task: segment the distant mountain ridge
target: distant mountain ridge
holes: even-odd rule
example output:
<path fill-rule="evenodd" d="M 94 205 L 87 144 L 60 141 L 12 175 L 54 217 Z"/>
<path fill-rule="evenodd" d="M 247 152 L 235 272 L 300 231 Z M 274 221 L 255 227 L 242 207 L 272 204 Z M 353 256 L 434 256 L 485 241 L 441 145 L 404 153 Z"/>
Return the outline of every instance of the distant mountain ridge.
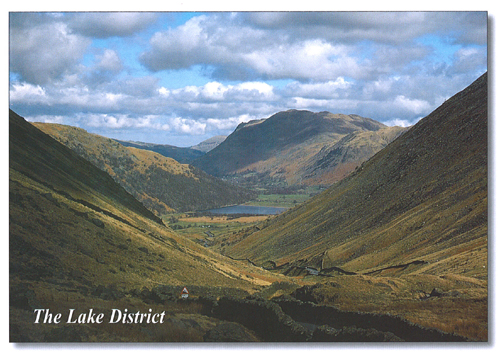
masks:
<path fill-rule="evenodd" d="M 158 153 L 166 157 L 172 158 L 181 163 L 188 164 L 205 154 L 207 152 L 213 149 L 225 140 L 226 136 L 219 135 L 210 138 L 190 147 L 180 147 L 164 144 L 151 143 L 136 141 L 125 141 L 114 139 L 116 141 L 125 146 L 148 150 Z"/>
<path fill-rule="evenodd" d="M 303 110 L 289 110 L 277 113 L 266 119 L 256 120 L 241 124 L 218 146 L 192 162 L 192 164 L 215 176 L 230 179 L 239 184 L 258 187 L 265 184 L 287 186 L 305 183 L 306 178 L 309 184 L 320 184 L 325 182 L 317 174 L 311 174 L 314 170 L 315 157 L 319 151 L 332 147 L 348 134 L 356 132 L 375 132 L 388 127 L 383 124 L 374 120 L 356 115 L 333 114 L 329 112 L 314 112 Z M 354 168 L 367 158 L 364 152 L 360 159 L 354 163 Z M 383 142 L 375 151 L 381 150 L 387 143 Z"/>
<path fill-rule="evenodd" d="M 190 147 L 191 149 L 198 150 L 204 153 L 206 153 L 218 146 L 221 143 L 227 138 L 227 136 L 221 135 L 217 135 L 201 142 L 194 146 Z"/>
<path fill-rule="evenodd" d="M 487 278 L 488 174 L 487 152 L 488 148 L 487 74 L 484 74 L 468 87 L 449 99 L 433 112 L 366 162 L 348 177 L 307 202 L 275 218 L 256 232 L 243 234 L 233 240 L 234 245 L 225 248 L 226 253 L 236 258 L 246 258 L 260 265 L 293 266 L 298 264 L 324 270 L 335 268 L 357 272 L 379 271 L 386 274 L 392 270 L 416 270 L 420 273 L 439 275 L 445 273 Z M 420 263 L 408 269 L 397 269 L 401 264 Z"/>
<path fill-rule="evenodd" d="M 126 147 L 132 147 L 152 151 L 160 154 L 166 157 L 171 158 L 183 164 L 189 163 L 195 159 L 203 155 L 205 152 L 201 150 L 192 148 L 177 147 L 171 145 L 150 143 L 134 141 L 114 140 Z"/>
<path fill-rule="evenodd" d="M 211 209 L 227 205 L 239 204 L 251 199 L 255 196 L 251 192 L 222 181 L 188 164 L 182 164 L 176 161 L 149 150 L 127 147 L 112 139 L 89 133 L 80 128 L 64 125 L 41 123 L 34 123 L 33 125 L 84 157 L 102 170 L 107 172 L 130 193 L 156 214 L 163 215 L 175 211 L 179 212 Z"/>

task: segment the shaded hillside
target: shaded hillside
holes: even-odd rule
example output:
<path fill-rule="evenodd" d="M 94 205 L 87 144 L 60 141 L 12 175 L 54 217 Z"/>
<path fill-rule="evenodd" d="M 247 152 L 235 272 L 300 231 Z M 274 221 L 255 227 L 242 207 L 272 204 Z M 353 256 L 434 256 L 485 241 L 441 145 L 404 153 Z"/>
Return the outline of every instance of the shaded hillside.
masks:
<path fill-rule="evenodd" d="M 124 146 L 129 147 L 133 147 L 146 150 L 152 151 L 162 155 L 166 157 L 171 158 L 183 164 L 188 164 L 195 159 L 205 154 L 205 152 L 201 150 L 197 150 L 193 148 L 186 148 L 173 146 L 169 145 L 149 143 L 132 141 L 127 141 L 115 140 Z"/>
<path fill-rule="evenodd" d="M 217 321 L 200 316 L 195 309 L 175 304 L 181 286 L 193 287 L 192 294 L 248 294 L 276 279 L 260 269 L 248 267 L 211 252 L 193 242 L 178 236 L 104 172 L 10 111 L 9 170 L 9 243 L 10 341 L 76 342 L 81 341 L 176 341 L 182 339 L 189 341 L 217 325 Z M 60 313 L 66 318 L 70 309 L 76 309 L 77 314 L 88 313 L 89 309 L 109 315 L 112 308 L 127 309 L 132 312 L 165 311 L 169 320 L 163 324 L 131 324 L 117 328 L 114 324 L 50 324 L 46 323 L 34 324 L 34 309 L 49 309 L 53 314 Z M 161 285 L 175 286 L 169 303 L 166 288 Z M 180 323 L 186 318 L 186 312 L 192 324 L 187 326 Z"/>
<path fill-rule="evenodd" d="M 158 215 L 162 215 L 172 211 L 182 211 L 202 210 L 220 207 L 226 205 L 243 203 L 253 197 L 251 192 L 224 182 L 199 170 L 192 166 L 185 164 L 181 164 L 171 158 L 167 158 L 155 152 L 131 147 L 126 147 L 111 139 L 88 133 L 82 129 L 74 127 L 54 124 L 34 123 L 37 128 L 50 135 L 101 169 L 107 172 L 130 193 L 139 200 L 149 209 Z"/>
<path fill-rule="evenodd" d="M 204 153 L 206 153 L 218 146 L 221 143 L 228 137 L 223 135 L 218 135 L 201 142 L 198 144 L 194 146 L 190 147 L 191 149 L 198 150 Z"/>
<path fill-rule="evenodd" d="M 115 203 L 117 207 L 125 207 L 129 210 L 160 223 L 161 221 L 121 187 L 106 173 L 102 171 L 96 172 L 95 168 L 56 141 L 29 124 L 21 117 L 12 111 L 9 111 L 9 168 L 19 174 L 20 177 L 26 177 L 35 182 L 71 198 L 75 197 L 86 203 L 95 203 L 98 198 L 106 202 L 111 201 Z"/>
<path fill-rule="evenodd" d="M 350 176 L 304 204 L 279 216 L 263 226 L 261 231 L 245 233 L 234 239 L 233 246 L 225 249 L 233 258 L 247 258 L 258 264 L 287 268 L 310 267 L 322 272 L 339 270 L 387 275 L 409 272 L 435 274 L 451 273 L 487 279 L 487 197 L 488 191 L 487 148 L 487 77 L 485 73 L 471 85 L 451 98 L 412 128 L 361 166 Z"/>
<path fill-rule="evenodd" d="M 266 119 L 240 124 L 234 132 L 230 135 L 217 147 L 193 162 L 194 165 L 215 176 L 227 178 L 241 185 L 267 188 L 275 186 L 287 186 L 302 183 L 302 178 L 305 174 L 303 169 L 308 165 L 310 158 L 323 148 L 330 147 L 348 134 L 357 131 L 376 131 L 386 126 L 373 120 L 353 115 L 332 114 L 328 112 L 315 113 L 310 111 L 288 110 L 274 115 Z"/>

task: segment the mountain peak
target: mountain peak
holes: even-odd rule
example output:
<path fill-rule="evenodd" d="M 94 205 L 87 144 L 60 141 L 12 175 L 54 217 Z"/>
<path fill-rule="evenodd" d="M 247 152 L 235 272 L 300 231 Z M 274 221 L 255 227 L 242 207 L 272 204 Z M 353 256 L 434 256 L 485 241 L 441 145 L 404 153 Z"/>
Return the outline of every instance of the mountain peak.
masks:
<path fill-rule="evenodd" d="M 242 124 L 218 146 L 193 162 L 192 164 L 217 177 L 253 173 L 259 179 L 268 179 L 272 185 L 288 186 L 297 182 L 302 178 L 301 171 L 306 165 L 307 160 L 324 147 L 333 145 L 345 136 L 356 131 L 376 131 L 387 126 L 374 120 L 353 115 L 335 114 L 326 111 L 316 112 L 305 110 L 290 109 L 285 111 L 278 112 L 265 119 L 250 121 Z M 244 179 L 236 182 L 251 180 L 251 176 Z"/>

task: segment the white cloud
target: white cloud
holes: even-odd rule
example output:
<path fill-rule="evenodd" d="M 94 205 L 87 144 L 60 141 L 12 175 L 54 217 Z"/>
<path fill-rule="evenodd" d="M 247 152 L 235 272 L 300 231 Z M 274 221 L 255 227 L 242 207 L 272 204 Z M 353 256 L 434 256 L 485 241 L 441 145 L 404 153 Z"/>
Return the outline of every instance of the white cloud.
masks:
<path fill-rule="evenodd" d="M 224 93 L 228 91 L 229 88 L 218 82 L 210 82 L 206 84 L 201 88 L 201 93 L 205 98 L 213 100 L 222 100 L 224 97 Z"/>
<path fill-rule="evenodd" d="M 274 87 L 264 82 L 255 82 L 245 82 L 238 84 L 235 86 L 230 86 L 228 91 L 226 94 L 227 98 L 234 101 L 273 101 L 279 99 L 274 92 Z"/>
<path fill-rule="evenodd" d="M 47 101 L 45 89 L 38 85 L 29 84 L 29 83 L 22 82 L 20 83 L 14 83 L 10 89 L 9 98 L 11 103 L 21 102 L 27 104 L 39 103 L 43 103 Z"/>
<path fill-rule="evenodd" d="M 417 99 L 413 99 L 406 97 L 403 95 L 398 95 L 394 100 L 394 105 L 410 112 L 417 115 L 422 113 L 429 112 L 432 107 L 427 101 Z"/>
<path fill-rule="evenodd" d="M 326 107 L 331 105 L 331 101 L 328 99 L 315 99 L 298 97 L 294 97 L 292 107 L 298 109 L 315 109 L 320 108 L 322 109 Z"/>
<path fill-rule="evenodd" d="M 311 97 L 320 98 L 327 98 L 332 99 L 337 98 L 343 94 L 344 92 L 352 87 L 352 83 L 347 81 L 343 77 L 339 77 L 335 80 L 330 80 L 325 82 L 311 83 L 301 83 L 296 81 L 289 84 L 284 88 L 284 93 L 289 96 Z"/>
<path fill-rule="evenodd" d="M 52 123 L 60 124 L 64 124 L 65 120 L 66 119 L 62 116 L 58 115 L 54 116 L 50 115 L 38 115 L 40 116 L 35 116 L 27 119 L 27 121 L 32 122 Z"/>
<path fill-rule="evenodd" d="M 85 126 L 102 129 L 148 129 L 165 131 L 169 131 L 171 128 L 167 123 L 155 122 L 161 117 L 152 115 L 137 117 L 131 117 L 125 114 L 80 114 L 78 118 L 79 123 Z"/>
<path fill-rule="evenodd" d="M 247 122 L 251 120 L 257 119 L 257 117 L 248 115 L 249 114 L 244 114 L 237 117 L 231 117 L 222 119 L 212 118 L 207 119 L 206 122 L 207 128 L 210 130 L 224 131 L 228 131 L 232 132 L 240 123 Z"/>
<path fill-rule="evenodd" d="M 207 125 L 204 123 L 198 121 L 185 118 L 176 117 L 171 119 L 171 124 L 174 130 L 183 134 L 196 135 L 201 135 L 205 133 Z"/>
<path fill-rule="evenodd" d="M 104 50 L 104 51 L 102 55 L 98 55 L 97 57 L 99 61 L 96 66 L 97 69 L 108 71 L 120 71 L 122 68 L 122 63 L 116 51 L 109 49 Z"/>
<path fill-rule="evenodd" d="M 102 128 L 102 127 L 114 129 L 126 127 L 134 127 L 137 123 L 135 119 L 130 118 L 124 115 L 119 115 L 97 114 L 92 114 L 85 117 L 85 121 L 84 123 L 88 126 L 93 127 L 97 127 Z"/>
<path fill-rule="evenodd" d="M 211 81 L 202 86 L 187 86 L 182 88 L 170 90 L 164 87 L 158 88 L 158 93 L 164 98 L 172 99 L 170 101 L 177 101 L 181 100 L 197 104 L 202 104 L 208 101 L 223 101 L 228 102 L 235 101 L 271 101 L 276 99 L 274 92 L 274 87 L 264 82 L 245 82 L 234 85 L 225 85 L 216 81 Z"/>
<path fill-rule="evenodd" d="M 384 121 L 384 124 L 388 126 L 394 126 L 409 127 L 413 125 L 420 120 L 420 118 L 413 122 L 408 120 L 403 119 L 399 119 L 395 118 L 397 119 L 387 120 L 389 121 Z"/>
<path fill-rule="evenodd" d="M 264 82 L 244 82 L 237 85 L 236 89 L 240 91 L 256 91 L 260 94 L 266 95 L 267 96 L 271 96 L 273 92 L 273 86 L 270 85 Z"/>
<path fill-rule="evenodd" d="M 334 45 L 319 38 L 312 38 L 304 41 L 290 42 L 290 38 L 282 35 L 274 37 L 262 30 L 258 30 L 247 27 L 236 26 L 238 22 L 218 22 L 219 16 L 199 16 L 191 19 L 183 25 L 176 28 L 154 34 L 150 42 L 152 48 L 141 55 L 141 61 L 145 66 L 154 71 L 187 68 L 197 65 L 212 65 L 220 68 L 216 72 L 220 75 L 230 76 L 245 74 L 241 71 L 249 70 L 261 77 L 265 76 L 273 78 L 294 77 L 301 79 L 314 78 L 318 79 L 326 77 L 335 79 L 339 73 L 341 68 L 347 69 L 354 74 L 359 70 L 356 65 L 356 61 L 346 55 L 346 47 L 342 45 Z M 330 59 L 335 56 L 334 60 Z"/>
<path fill-rule="evenodd" d="M 163 96 L 166 97 L 168 97 L 170 94 L 170 90 L 164 87 L 162 87 L 158 89 L 158 93 Z"/>
<path fill-rule="evenodd" d="M 152 70 L 156 71 L 166 69 L 177 69 L 191 66 L 205 60 L 209 60 L 213 52 L 207 42 L 209 38 L 203 31 L 201 23 L 207 19 L 206 15 L 190 19 L 185 24 L 173 29 L 155 33 L 150 39 L 151 51 L 143 53 L 140 59 L 142 63 Z"/>

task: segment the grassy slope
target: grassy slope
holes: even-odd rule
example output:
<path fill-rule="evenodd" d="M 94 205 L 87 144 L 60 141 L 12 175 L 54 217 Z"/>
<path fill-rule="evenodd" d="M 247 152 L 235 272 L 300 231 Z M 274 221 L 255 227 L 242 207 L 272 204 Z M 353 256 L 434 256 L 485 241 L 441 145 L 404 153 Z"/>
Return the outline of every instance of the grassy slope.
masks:
<path fill-rule="evenodd" d="M 359 166 L 407 130 L 406 128 L 395 126 L 382 128 L 376 131 L 360 131 L 349 134 L 333 145 L 323 148 L 308 161 L 308 165 L 304 167 L 303 178 L 303 182 L 308 185 L 319 184 L 330 185 L 341 180 L 347 176 Z"/>
<path fill-rule="evenodd" d="M 124 146 L 114 140 L 93 134 L 88 133 L 82 129 L 69 126 L 54 124 L 34 123 L 36 127 L 53 137 L 101 169 L 107 172 L 130 193 L 138 199 L 148 208 L 158 215 L 163 215 L 174 210 L 181 211 L 203 210 L 231 204 L 236 204 L 244 202 L 252 198 L 252 193 L 223 182 L 187 164 L 181 164 L 174 160 L 151 151 Z"/>
<path fill-rule="evenodd" d="M 130 262 L 137 262 L 128 250 L 116 246 L 129 243 L 128 247 L 143 246 L 150 249 L 150 258 L 164 252 L 167 262 L 181 270 L 186 267 L 183 275 L 188 282 L 219 282 L 226 280 L 234 280 L 230 276 L 213 269 L 212 262 L 225 258 L 216 255 L 199 246 L 178 236 L 167 227 L 155 216 L 117 184 L 105 173 L 99 170 L 73 152 L 31 126 L 15 114 L 11 112 L 10 155 L 10 219 L 13 238 L 19 235 L 27 242 L 40 241 L 39 235 L 56 246 L 64 243 L 68 243 L 68 254 L 94 261 L 100 254 L 108 265 L 115 266 L 121 262 L 124 267 Z M 167 266 L 165 274 L 158 268 L 158 273 L 136 278 L 143 284 L 148 281 L 181 281 L 176 272 Z M 103 282 L 113 282 L 112 277 L 122 280 L 127 273 L 104 274 L 110 277 Z M 79 250 L 78 246 L 91 247 L 90 252 L 98 252 L 93 255 Z M 79 264 L 68 261 L 68 268 L 78 268 Z M 115 239 L 113 245 L 104 240 L 109 236 Z M 210 258 L 207 262 L 199 258 Z M 53 248 L 53 253 L 57 254 L 57 249 Z"/>
<path fill-rule="evenodd" d="M 179 236 L 163 225 L 161 221 L 103 172 L 14 113 L 10 112 L 9 224 L 11 308 L 10 313 L 11 333 L 14 339 L 44 341 L 44 335 L 59 326 L 33 325 L 33 307 L 60 309 L 109 309 L 113 306 L 138 307 L 139 301 L 128 296 L 116 301 L 102 298 L 95 290 L 99 287 L 113 287 L 112 292 L 128 292 L 134 289 L 151 288 L 160 285 L 217 286 L 243 289 L 250 292 L 277 279 L 261 269 L 247 267 L 244 263 L 231 261 Z M 105 334 L 98 339 L 107 341 L 134 340 L 132 333 L 141 335 L 140 339 L 151 339 L 143 332 L 127 330 L 108 332 L 109 326 L 89 326 L 78 327 L 78 336 L 83 336 L 89 328 L 93 334 Z M 145 307 L 142 302 L 142 308 L 166 309 L 153 303 Z"/>
<path fill-rule="evenodd" d="M 413 268 L 414 272 L 462 274 L 486 279 L 487 275 L 487 78 L 483 76 L 473 84 L 451 98 L 427 117 L 367 162 L 349 177 L 310 201 L 276 218 L 268 227 L 247 237 L 226 251 L 234 257 L 247 258 L 259 263 L 269 260 L 281 263 L 304 259 L 312 266 L 323 268 L 338 266 L 350 271 L 365 272 L 422 259 L 429 264 Z"/>

